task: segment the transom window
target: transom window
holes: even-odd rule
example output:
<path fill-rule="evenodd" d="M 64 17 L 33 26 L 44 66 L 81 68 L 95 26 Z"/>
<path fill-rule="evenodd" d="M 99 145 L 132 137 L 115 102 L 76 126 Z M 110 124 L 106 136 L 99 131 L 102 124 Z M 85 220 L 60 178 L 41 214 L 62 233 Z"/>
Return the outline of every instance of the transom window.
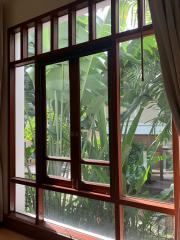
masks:
<path fill-rule="evenodd" d="M 9 165 L 9 221 L 22 221 L 28 224 L 48 230 L 49 228 L 68 239 L 101 239 L 132 240 L 175 239 L 178 224 L 177 213 L 179 170 L 174 168 L 179 160 L 178 138 L 164 89 L 157 44 L 154 35 L 148 1 L 127 1 L 121 0 L 87 1 L 78 1 L 9 29 L 9 84 L 10 89 L 9 100 L 9 144 L 10 148 Z"/>

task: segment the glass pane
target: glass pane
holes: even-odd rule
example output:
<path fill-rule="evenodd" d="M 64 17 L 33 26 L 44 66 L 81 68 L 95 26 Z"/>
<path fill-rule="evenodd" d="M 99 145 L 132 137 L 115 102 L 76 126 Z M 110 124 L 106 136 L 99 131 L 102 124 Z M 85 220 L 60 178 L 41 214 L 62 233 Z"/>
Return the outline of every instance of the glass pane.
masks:
<path fill-rule="evenodd" d="M 34 65 L 28 65 L 21 67 L 17 67 L 15 73 L 15 77 L 16 81 L 15 88 L 16 100 L 15 98 L 16 114 L 16 170 L 16 177 L 31 179 L 35 179 L 36 170 L 35 169 L 35 82 L 34 84 L 35 78 L 35 70 Z"/>
<path fill-rule="evenodd" d="M 28 57 L 34 56 L 35 54 L 35 28 L 33 27 L 31 28 L 29 28 L 28 31 Z"/>
<path fill-rule="evenodd" d="M 102 1 L 96 4 L 96 38 L 100 38 L 111 35 L 111 0 L 104 0 L 106 1 Z"/>
<path fill-rule="evenodd" d="M 81 116 L 81 157 L 85 159 L 105 160 L 109 160 L 109 138 L 108 109 L 108 73 L 107 69 L 108 67 L 108 63 L 107 52 L 104 52 L 80 58 L 80 96 L 81 100 L 80 104 Z"/>
<path fill-rule="evenodd" d="M 63 48 L 68 47 L 68 15 L 64 15 L 66 16 L 59 17 L 58 22 L 58 47 L 59 49 Z"/>
<path fill-rule="evenodd" d="M 158 240 L 156 239 L 163 240 L 173 240 L 174 238 L 174 218 L 171 216 L 160 213 L 139 209 L 128 207 L 124 207 L 124 225 L 125 229 L 124 230 L 125 240 Z"/>
<path fill-rule="evenodd" d="M 88 21 L 89 23 L 89 16 L 88 18 L 89 13 L 88 12 L 88 8 L 83 8 L 85 9 L 78 10 L 76 13 L 76 43 L 79 44 L 77 43 L 82 43 L 88 41 L 89 37 L 89 26 Z"/>
<path fill-rule="evenodd" d="M 61 178 L 65 179 L 69 179 L 70 181 L 71 177 L 71 164 L 66 162 L 52 161 L 47 161 L 47 175 L 52 178 L 61 179 Z"/>
<path fill-rule="evenodd" d="M 45 53 L 50 51 L 51 45 L 51 26 L 50 21 L 48 22 L 46 22 L 42 24 L 42 52 Z"/>
<path fill-rule="evenodd" d="M 52 156 L 70 158 L 70 107 L 69 84 L 69 62 L 60 62 L 62 63 L 54 64 L 46 66 L 46 103 L 47 125 L 47 155 Z"/>
<path fill-rule="evenodd" d="M 20 60 L 21 58 L 21 33 L 19 32 L 15 34 L 15 60 Z"/>
<path fill-rule="evenodd" d="M 120 32 L 121 32 L 134 29 L 138 27 L 138 7 L 137 0 L 119 0 L 120 14 Z"/>
<path fill-rule="evenodd" d="M 36 189 L 32 187 L 16 184 L 16 202 L 15 200 L 16 206 L 16 212 L 27 215 L 33 217 L 35 217 L 36 211 Z"/>
<path fill-rule="evenodd" d="M 145 0 L 145 25 L 152 24 L 151 11 L 150 13 L 149 1 L 147 0 Z"/>
<path fill-rule="evenodd" d="M 105 167 L 90 165 L 82 165 L 81 170 L 82 168 L 82 180 L 88 182 L 100 183 L 105 184 L 110 184 L 110 174 L 109 167 Z"/>
<path fill-rule="evenodd" d="M 142 82 L 141 55 L 141 43 L 140 39 L 121 43 L 120 47 L 121 71 L 121 117 L 122 139 L 123 180 L 124 194 L 134 196 L 149 198 L 164 201 L 173 201 L 173 165 L 172 142 L 172 130 L 171 113 L 166 96 L 163 84 L 163 78 L 160 65 L 160 61 L 156 41 L 154 36 L 144 37 L 144 79 Z"/>
<path fill-rule="evenodd" d="M 63 226 L 67 229 L 70 228 L 80 232 L 84 232 L 88 234 L 94 236 L 98 236 L 94 234 L 97 234 L 101 237 L 96 239 L 115 239 L 114 208 L 113 204 L 101 201 L 99 201 L 73 195 L 49 191 L 45 191 L 44 199 L 44 203 L 45 215 L 46 221 L 51 220 L 55 221 L 59 225 Z M 67 234 L 68 236 L 68 229 Z"/>

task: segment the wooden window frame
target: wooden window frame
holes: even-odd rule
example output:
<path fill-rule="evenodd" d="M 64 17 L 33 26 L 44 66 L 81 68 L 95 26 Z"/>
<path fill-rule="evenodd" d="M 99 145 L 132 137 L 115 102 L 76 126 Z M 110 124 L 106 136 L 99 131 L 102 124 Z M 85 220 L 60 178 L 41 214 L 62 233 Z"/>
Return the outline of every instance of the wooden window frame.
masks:
<path fill-rule="evenodd" d="M 146 199 L 135 198 L 123 195 L 122 189 L 121 158 L 120 111 L 120 84 L 119 43 L 122 42 L 147 36 L 154 34 L 153 25 L 144 26 L 145 15 L 143 1 L 138 0 L 138 28 L 128 31 L 119 33 L 119 0 L 111 0 L 111 10 L 112 34 L 107 37 L 96 39 L 96 3 L 103 0 L 79 0 L 38 17 L 17 25 L 8 30 L 9 48 L 9 57 L 8 61 L 9 75 L 9 136 L 8 140 L 9 152 L 9 213 L 5 218 L 5 224 L 11 224 L 11 228 L 27 233 L 28 228 L 36 232 L 45 239 L 53 239 L 54 235 L 58 239 L 69 239 L 71 238 L 59 236 L 54 232 L 57 231 L 63 234 L 63 229 L 54 226 L 43 222 L 44 215 L 43 202 L 43 190 L 51 190 L 114 203 L 115 209 L 115 228 L 116 240 L 124 240 L 123 215 L 123 206 L 128 206 L 162 213 L 171 215 L 175 217 L 175 240 L 180 237 L 179 230 L 179 209 L 180 191 L 178 188 L 178 183 L 180 179 L 179 146 L 179 137 L 173 122 L 173 150 L 174 178 L 174 191 L 175 199 L 174 203 L 164 203 Z M 44 128 L 42 124 L 38 124 L 45 118 L 45 98 L 42 83 L 39 79 L 45 79 L 45 65 L 69 59 L 70 65 L 70 79 L 72 74 L 78 81 L 77 85 L 70 83 L 70 94 L 73 100 L 70 101 L 72 120 L 71 133 L 72 151 L 77 156 L 71 161 L 72 167 L 72 181 L 64 181 L 52 179 L 45 176 L 46 167 L 43 163 L 44 156 L 45 142 Z M 89 160 L 85 161 L 81 160 L 80 149 L 78 145 L 80 141 L 80 125 L 78 115 L 80 119 L 79 83 L 79 66 L 78 57 L 95 53 L 108 50 L 108 80 L 108 84 L 109 106 L 110 150 L 110 162 Z M 35 63 L 35 82 L 36 88 L 35 93 L 36 109 L 36 123 L 37 127 L 36 136 L 36 169 L 37 173 L 36 177 L 36 181 L 15 177 L 15 74 L 15 67 Z M 36 188 L 36 218 L 35 220 L 30 217 L 15 212 L 15 184 L 20 184 Z M 103 185 L 82 183 L 80 176 L 80 167 L 83 163 L 91 165 L 110 166 L 110 188 Z M 89 10 L 89 41 L 84 43 L 76 44 L 76 11 L 87 6 Z M 68 15 L 69 23 L 69 47 L 62 49 L 58 49 L 58 16 Z M 42 22 L 51 21 L 51 51 L 47 53 L 42 54 Z M 35 27 L 35 56 L 28 57 L 27 47 L 28 35 L 28 27 Z M 15 46 L 14 33 L 21 31 L 21 59 L 15 62 Z M 86 235 L 85 239 L 83 234 L 71 231 L 72 236 L 82 239 L 93 240 L 94 238 Z M 73 110 L 76 104 L 78 105 L 78 113 Z M 52 159 L 48 159 L 61 161 L 61 159 Z M 78 100 L 75 105 L 74 99 Z M 77 89 L 72 91 L 72 87 Z"/>

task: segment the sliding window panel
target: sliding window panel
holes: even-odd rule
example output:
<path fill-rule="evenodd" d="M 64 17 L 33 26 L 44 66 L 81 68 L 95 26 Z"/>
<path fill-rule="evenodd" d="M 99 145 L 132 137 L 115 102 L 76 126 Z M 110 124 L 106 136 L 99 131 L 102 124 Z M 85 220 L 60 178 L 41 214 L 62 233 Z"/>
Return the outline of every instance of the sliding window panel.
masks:
<path fill-rule="evenodd" d="M 66 234 L 68 237 L 72 237 L 71 230 L 94 237 L 93 239 L 103 239 L 110 240 L 115 239 L 115 228 L 114 209 L 114 205 L 110 203 L 77 196 L 73 195 L 56 192 L 50 191 L 45 191 L 44 198 L 45 221 L 53 223 L 62 227 L 66 229 Z M 81 234 L 79 234 L 81 240 L 82 239 Z"/>
<path fill-rule="evenodd" d="M 108 64 L 108 56 L 106 51 L 101 53 L 95 54 L 80 58 L 80 106 L 81 114 L 80 118 L 81 128 L 81 158 L 83 159 L 104 160 L 109 161 L 109 134 L 108 93 L 108 70 L 107 72 Z"/>
<path fill-rule="evenodd" d="M 36 174 L 35 161 L 36 156 L 35 155 L 35 86 L 34 82 L 35 76 L 34 70 L 34 65 L 27 65 L 22 67 L 17 67 L 15 71 L 15 92 L 16 96 L 15 101 L 15 109 L 16 113 L 15 118 L 15 122 L 16 144 L 16 177 L 31 179 L 35 179 Z"/>
<path fill-rule="evenodd" d="M 18 184 L 16 184 L 16 202 L 15 200 L 16 206 L 16 212 L 19 213 L 32 217 L 35 217 L 36 211 L 36 189 L 33 187 L 26 186 Z"/>
<path fill-rule="evenodd" d="M 49 20 L 48 22 L 42 23 L 42 53 L 45 53 L 50 51 L 51 45 L 51 23 Z"/>
<path fill-rule="evenodd" d="M 96 38 L 100 38 L 105 37 L 111 35 L 111 0 L 104 0 L 106 1 L 102 1 L 96 4 Z"/>
<path fill-rule="evenodd" d="M 46 117 L 47 135 L 46 139 L 47 151 L 47 156 L 63 158 L 70 158 L 70 105 L 69 82 L 69 62 L 68 61 L 46 66 Z"/>
<path fill-rule="evenodd" d="M 68 47 L 69 38 L 68 31 L 68 15 L 64 15 L 66 16 L 62 16 L 58 18 L 58 47 L 59 49 L 63 48 Z"/>
<path fill-rule="evenodd" d="M 58 179 L 66 180 L 70 180 L 71 178 L 71 164 L 67 162 L 55 161 L 47 161 L 47 173 L 48 177 Z"/>
<path fill-rule="evenodd" d="M 125 195 L 153 199 L 160 201 L 170 202 L 174 201 L 173 163 L 172 142 L 172 120 L 171 111 L 169 107 L 163 83 L 163 78 L 160 65 L 160 61 L 156 41 L 154 35 L 143 39 L 144 43 L 143 58 L 144 71 L 142 71 L 141 52 L 141 40 L 139 39 L 126 42 L 120 44 L 121 74 L 121 118 L 122 140 L 122 160 L 123 182 L 123 190 Z"/>
<path fill-rule="evenodd" d="M 28 57 L 31 57 L 35 55 L 35 27 L 30 27 L 32 28 L 28 28 Z"/>
<path fill-rule="evenodd" d="M 174 217 L 162 213 L 154 212 L 146 210 L 129 207 L 125 207 L 123 208 L 124 212 L 124 239 L 127 240 L 155 240 L 159 239 L 166 240 L 170 240 L 175 239 L 174 228 Z"/>
<path fill-rule="evenodd" d="M 129 0 L 125 1 L 123 0 L 119 0 L 119 4 L 120 22 L 120 32 L 123 32 L 128 30 L 132 30 L 138 27 L 138 1 L 136 0 Z"/>
<path fill-rule="evenodd" d="M 76 11 L 76 42 L 77 44 L 81 43 L 86 42 L 89 40 L 89 15 L 88 8 L 86 8 Z"/>

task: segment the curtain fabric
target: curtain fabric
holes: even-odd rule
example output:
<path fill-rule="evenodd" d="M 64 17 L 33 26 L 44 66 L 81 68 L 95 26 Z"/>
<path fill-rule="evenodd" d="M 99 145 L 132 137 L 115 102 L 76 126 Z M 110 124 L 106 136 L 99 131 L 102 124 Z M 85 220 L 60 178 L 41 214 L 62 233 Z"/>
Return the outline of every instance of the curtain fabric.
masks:
<path fill-rule="evenodd" d="M 3 72 L 3 27 L 3 0 L 0 0 L 0 114 L 2 114 L 2 90 Z M 0 222 L 4 221 L 3 220 L 3 181 L 2 160 L 2 151 L 0 151 Z M 2 139 L 1 137 L 0 139 Z"/>
<path fill-rule="evenodd" d="M 159 50 L 160 57 L 162 70 L 164 79 L 164 83 L 167 95 L 172 112 L 176 127 L 180 135 L 180 0 L 149 0 L 152 18 Z"/>
<path fill-rule="evenodd" d="M 164 84 L 169 102 L 172 112 L 174 121 L 179 134 L 180 134 L 180 0 L 149 0 L 150 8 L 155 32 L 159 50 L 161 64 L 163 75 L 164 80 Z M 179 200 L 176 203 L 176 209 L 178 210 L 175 215 L 175 239 L 180 240 L 180 205 Z"/>

